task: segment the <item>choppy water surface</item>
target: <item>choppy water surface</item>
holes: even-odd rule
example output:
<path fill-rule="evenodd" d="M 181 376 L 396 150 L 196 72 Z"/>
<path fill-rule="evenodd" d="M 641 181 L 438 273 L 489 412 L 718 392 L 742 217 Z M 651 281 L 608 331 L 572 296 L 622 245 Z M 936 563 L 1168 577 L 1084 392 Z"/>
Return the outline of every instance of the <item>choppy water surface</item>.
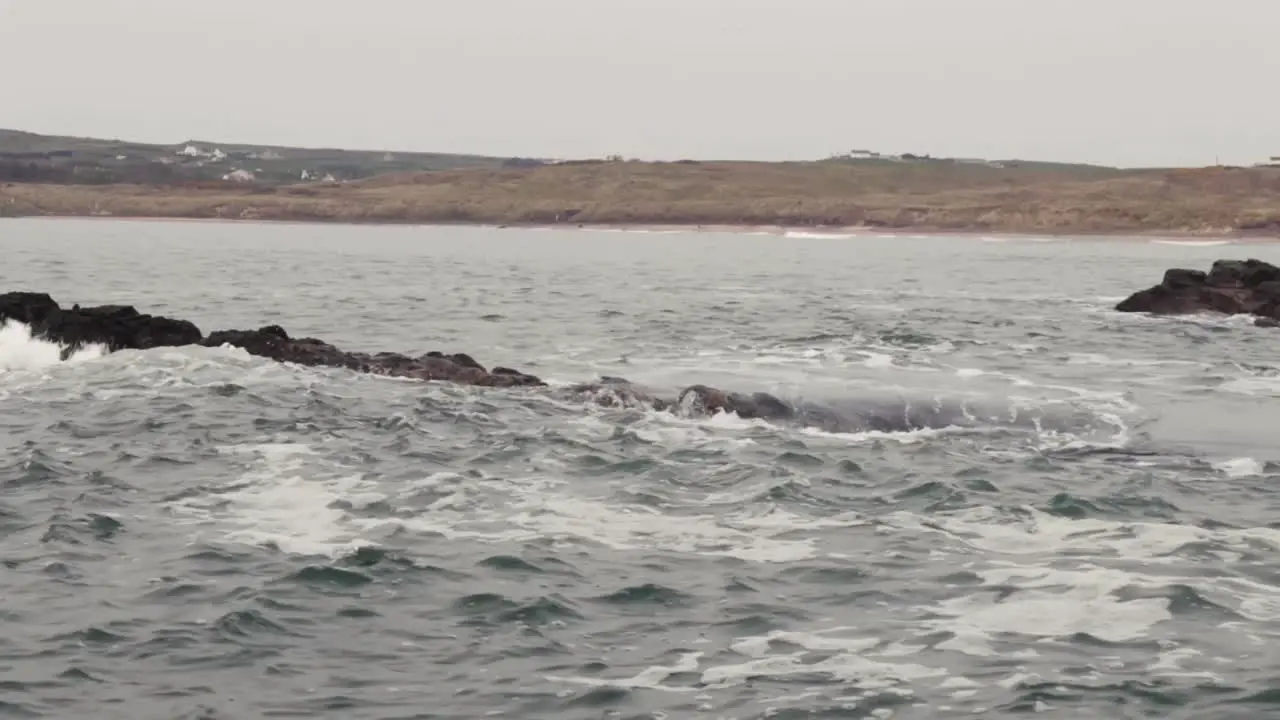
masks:
<path fill-rule="evenodd" d="M 1280 260 L 1280 247 L 1148 241 L 898 237 L 841 238 L 451 229 L 26 221 L 0 223 L 0 288 L 46 290 L 63 302 L 122 303 L 191 319 L 206 330 L 274 323 L 360 350 L 463 351 L 561 383 L 614 374 L 667 389 L 698 382 L 836 405 L 961 398 L 991 410 L 992 421 L 977 428 L 850 434 L 568 404 L 535 392 L 462 388 L 279 365 L 230 350 L 182 349 L 78 355 L 67 362 L 14 326 L 0 333 L 0 585 L 0 714 L 19 717 L 172 718 L 324 717 L 347 718 L 928 718 L 1021 716 L 1254 718 L 1280 713 L 1280 565 L 1276 483 L 1280 480 L 1280 335 L 1238 320 L 1117 315 L 1108 308 L 1173 266 L 1205 267 L 1218 256 Z"/>

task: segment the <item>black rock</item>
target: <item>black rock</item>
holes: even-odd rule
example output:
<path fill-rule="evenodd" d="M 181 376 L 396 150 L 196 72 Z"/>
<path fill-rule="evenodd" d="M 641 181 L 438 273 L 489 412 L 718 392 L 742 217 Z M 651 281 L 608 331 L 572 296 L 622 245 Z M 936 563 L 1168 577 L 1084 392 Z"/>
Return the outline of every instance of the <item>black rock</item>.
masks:
<path fill-rule="evenodd" d="M 1118 304 L 1115 309 L 1124 312 L 1143 312 L 1162 315 L 1191 314 L 1205 312 L 1228 314 L 1249 314 L 1267 318 L 1280 319 L 1280 267 L 1255 259 L 1242 260 L 1217 260 L 1208 273 L 1185 269 L 1171 269 L 1166 271 L 1160 284 L 1135 293 Z"/>
<path fill-rule="evenodd" d="M 108 305 L 104 306 L 63 308 L 46 293 L 13 292 L 0 295 L 0 322 L 11 320 L 26 323 L 34 336 L 56 342 L 71 350 L 90 344 L 102 344 L 110 350 L 133 349 L 188 345 L 199 342 L 203 333 L 189 321 L 142 314 L 131 306 Z"/>
<path fill-rule="evenodd" d="M 48 294 L 28 292 L 8 292 L 0 295 L 0 325 L 11 320 L 32 326 L 44 320 L 50 313 L 59 310 L 59 305 Z"/>

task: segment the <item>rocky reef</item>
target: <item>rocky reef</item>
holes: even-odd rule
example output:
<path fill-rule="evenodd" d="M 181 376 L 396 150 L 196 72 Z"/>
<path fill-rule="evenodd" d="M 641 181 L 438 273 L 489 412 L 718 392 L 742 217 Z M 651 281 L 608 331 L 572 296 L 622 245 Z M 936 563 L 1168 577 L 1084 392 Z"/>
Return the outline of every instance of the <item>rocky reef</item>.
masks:
<path fill-rule="evenodd" d="M 100 345 L 112 351 L 184 346 L 237 347 L 252 355 L 305 366 L 342 368 L 358 372 L 487 387 L 538 388 L 566 399 L 604 406 L 675 412 L 692 417 L 728 412 L 749 419 L 816 425 L 832 430 L 884 429 L 912 429 L 918 425 L 894 410 L 872 417 L 848 417 L 790 404 L 766 392 L 738 393 L 699 384 L 686 387 L 672 398 L 619 377 L 603 377 L 595 381 L 553 388 L 534 375 L 504 367 L 487 368 L 465 353 L 429 352 L 418 357 L 395 352 L 364 353 L 344 350 L 320 339 L 291 337 L 284 328 L 274 325 L 248 330 L 219 330 L 206 335 L 190 321 L 142 313 L 127 305 L 64 308 L 48 294 L 32 292 L 0 293 L 0 324 L 11 320 L 27 324 L 33 335 L 62 345 L 64 358 L 83 346 Z"/>
<path fill-rule="evenodd" d="M 434 352 L 415 357 L 393 352 L 368 353 L 345 351 L 319 339 L 290 337 L 284 329 L 274 325 L 252 330 L 220 330 L 205 336 L 198 327 L 189 321 L 141 313 L 133 306 L 115 305 L 63 308 L 49 294 L 29 292 L 0 293 L 0 323 L 12 320 L 28 324 L 33 335 L 63 345 L 65 356 L 84 346 L 98 344 L 112 351 L 129 349 L 144 350 L 158 347 L 196 345 L 215 347 L 228 345 L 240 348 L 253 355 L 308 366 L 335 367 L 382 375 L 454 382 L 468 385 L 497 387 L 538 386 L 546 384 L 537 377 L 508 368 L 498 367 L 487 369 L 466 354 Z"/>
<path fill-rule="evenodd" d="M 291 337 L 284 328 L 274 325 L 248 330 L 219 330 L 206 335 L 190 321 L 142 313 L 128 305 L 64 308 L 47 294 L 31 292 L 0 293 L 0 325 L 12 320 L 29 326 L 33 336 L 61 344 L 64 358 L 84 346 L 99 345 L 113 351 L 185 346 L 237 347 L 252 355 L 305 366 L 340 368 L 358 372 L 484 387 L 521 388 L 547 393 L 561 399 L 607 407 L 663 411 L 688 416 L 703 416 L 725 413 L 772 423 L 819 428 L 831 432 L 892 432 L 971 425 L 1010 415 L 1007 408 L 975 415 L 975 409 L 963 402 L 942 402 L 930 397 L 919 401 L 862 397 L 827 403 L 813 402 L 789 403 L 767 392 L 737 393 L 697 383 L 667 395 L 614 376 L 567 386 L 550 387 L 538 377 L 511 368 L 499 367 L 487 368 L 467 354 L 435 352 L 415 356 L 394 352 L 367 353 L 344 350 L 320 339 Z M 1023 419 L 1029 427 L 1042 420 Z"/>
<path fill-rule="evenodd" d="M 1160 315 L 1178 315 L 1199 313 L 1244 314 L 1256 316 L 1255 324 L 1261 326 L 1280 327 L 1280 267 L 1257 259 L 1235 260 L 1222 259 L 1215 262 L 1207 273 L 1199 270 L 1174 268 L 1167 270 L 1159 284 L 1133 294 L 1118 304 L 1115 309 L 1122 312 L 1142 312 Z"/>

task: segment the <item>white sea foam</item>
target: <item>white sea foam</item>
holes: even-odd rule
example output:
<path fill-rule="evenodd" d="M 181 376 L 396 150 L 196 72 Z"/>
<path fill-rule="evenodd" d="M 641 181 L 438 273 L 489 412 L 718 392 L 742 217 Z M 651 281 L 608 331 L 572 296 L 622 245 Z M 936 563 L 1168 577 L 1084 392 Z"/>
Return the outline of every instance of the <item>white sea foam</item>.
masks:
<path fill-rule="evenodd" d="M 598 687 L 640 688 L 670 692 L 708 692 L 744 684 L 754 678 L 820 674 L 848 683 L 855 692 L 868 693 L 887 690 L 910 694 L 910 684 L 915 681 L 935 679 L 935 684 L 968 689 L 973 685 L 964 681 L 947 683 L 949 673 L 945 669 L 912 663 L 889 661 L 884 654 L 874 652 L 874 648 L 883 642 L 873 637 L 847 637 L 833 636 L 849 628 L 834 628 L 821 632 L 772 632 L 767 635 L 741 638 L 731 643 L 729 651 L 745 659 L 703 667 L 704 652 L 684 653 L 670 666 L 652 666 L 630 677 L 609 678 L 564 676 L 547 676 L 549 681 Z M 700 673 L 697 685 L 672 686 L 663 682 L 676 673 Z M 806 695 L 770 698 L 769 702 L 793 702 L 805 699 Z M 794 651 L 773 648 L 775 642 L 800 650 Z M 823 659 L 812 661 L 809 654 L 821 654 Z"/>
<path fill-rule="evenodd" d="M 386 486 L 307 460 L 319 457 L 314 450 L 300 444 L 266 444 L 224 447 L 223 452 L 248 458 L 250 468 L 207 496 L 179 500 L 169 507 L 175 518 L 194 524 L 199 534 L 230 542 L 272 544 L 287 552 L 336 556 L 400 530 L 493 543 L 538 540 L 595 544 L 619 550 L 663 550 L 765 563 L 793 562 L 820 554 L 814 537 L 787 538 L 798 527 L 852 527 L 866 522 L 855 515 L 814 521 L 776 509 L 764 514 L 749 509 L 723 514 L 704 512 L 672 515 L 648 507 L 577 494 L 556 474 L 556 463 L 546 457 L 538 462 L 551 473 L 520 477 L 462 480 L 448 473 L 427 476 L 419 481 Z M 427 489 L 440 498 L 415 516 L 390 519 L 362 517 L 358 508 L 376 500 L 398 506 Z M 685 441 L 700 442 L 698 438 L 686 435 Z"/>
<path fill-rule="evenodd" d="M 995 635 L 1005 633 L 1048 638 L 1062 638 L 1078 633 L 1087 633 L 1107 641 L 1120 642 L 1144 638 L 1158 623 L 1171 619 L 1167 600 L 1161 598 L 1120 600 L 1114 592 L 1127 587 L 1163 587 L 1168 581 L 1084 563 L 1070 569 L 1014 565 L 980 570 L 975 573 L 988 585 L 1018 588 L 1011 595 L 995 590 L 969 594 L 943 602 L 930 609 L 942 618 L 926 621 L 927 626 L 955 633 L 956 637 L 937 647 L 988 657 L 997 653 L 984 643 Z"/>
<path fill-rule="evenodd" d="M 786 231 L 784 237 L 792 239 L 850 239 L 858 237 L 857 235 L 831 232 Z"/>
<path fill-rule="evenodd" d="M 624 504 L 545 491 L 534 493 L 522 490 L 512 493 L 505 505 L 510 514 L 501 518 L 490 516 L 482 522 L 473 513 L 457 514 L 435 512 L 428 516 L 393 521 L 373 520 L 356 522 L 371 528 L 389 523 L 411 531 L 440 533 L 445 536 L 495 542 L 543 540 L 596 544 L 618 550 L 659 550 L 700 555 L 730 557 L 756 563 L 787 563 L 814 557 L 818 552 L 813 538 L 786 539 L 779 536 L 793 532 L 804 521 L 797 516 L 789 523 L 774 527 L 751 525 L 746 513 L 671 515 L 645 506 Z M 527 479 L 518 481 L 533 487 L 540 485 Z M 863 521 L 850 519 L 845 522 L 851 526 Z"/>
<path fill-rule="evenodd" d="M 891 432 L 871 430 L 867 431 L 846 433 L 832 432 L 813 427 L 805 427 L 798 430 L 799 434 L 810 437 L 837 440 L 846 444 L 855 444 L 886 441 L 906 445 L 914 445 L 945 434 L 963 431 L 958 428 L 924 428 L 907 431 L 897 431 Z"/>
<path fill-rule="evenodd" d="M 1251 457 L 1239 457 L 1214 463 L 1213 467 L 1231 478 L 1239 478 L 1262 475 L 1264 471 L 1264 464 Z"/>
<path fill-rule="evenodd" d="M 65 348 L 56 343 L 38 338 L 33 338 L 29 327 L 22 323 L 7 321 L 0 325 L 0 371 L 27 371 L 44 369 L 63 362 L 78 363 L 99 358 L 106 354 L 106 348 L 97 344 L 88 345 L 77 350 L 65 362 L 60 358 Z"/>
<path fill-rule="evenodd" d="M 815 662 L 804 662 L 809 651 L 761 657 L 734 664 L 728 664 L 710 668 L 702 673 L 701 682 L 712 688 L 723 688 L 742 684 L 754 677 L 823 674 L 836 680 L 855 684 L 857 688 L 864 691 L 894 688 L 922 679 L 945 677 L 949 673 L 945 669 L 918 664 L 888 662 L 852 652 L 840 653 Z"/>
<path fill-rule="evenodd" d="M 1042 638 L 1061 638 L 1083 632 L 1108 641 L 1129 641 L 1158 636 L 1160 624 L 1172 618 L 1169 599 L 1149 595 L 1181 584 L 1220 604 L 1255 620 L 1280 617 L 1280 606 L 1274 599 L 1279 587 L 1240 577 L 1207 577 L 1184 574 L 1185 558 L 1178 557 L 1183 548 L 1211 546 L 1225 562 L 1239 561 L 1245 552 L 1265 548 L 1280 552 L 1280 529 L 1257 528 L 1213 530 L 1177 524 L 1064 519 L 1026 508 L 1016 519 L 989 509 L 972 509 L 948 515 L 919 516 L 908 512 L 894 513 L 884 521 L 898 531 L 927 533 L 942 537 L 956 562 L 981 578 L 986 589 L 944 601 L 928 609 L 933 616 L 922 625 L 956 634 L 937 648 L 981 656 L 995 654 L 991 643 L 998 635 L 1011 634 Z M 1124 599 L 1121 591 L 1146 590 L 1149 597 Z"/>
<path fill-rule="evenodd" d="M 616 687 L 620 688 L 658 690 L 669 692 L 698 692 L 700 688 L 687 686 L 677 687 L 662 685 L 663 681 L 674 674 L 696 672 L 699 668 L 702 652 L 690 652 L 682 655 L 676 662 L 669 666 L 652 666 L 630 677 L 610 679 L 591 677 L 583 677 L 547 676 L 546 679 L 553 682 L 561 682 L 598 687 Z"/>
<path fill-rule="evenodd" d="M 1154 367 L 1167 366 L 1208 367 L 1207 363 L 1197 361 L 1164 359 L 1140 358 L 1114 358 L 1101 353 L 1068 353 L 1068 364 L 1085 365 L 1096 365 L 1114 367 Z"/>
<path fill-rule="evenodd" d="M 257 545 L 272 544 L 286 552 L 300 554 L 338 555 L 371 543 L 362 538 L 361 529 L 347 524 L 347 512 L 333 504 L 339 500 L 351 501 L 373 489 L 355 476 L 321 480 L 304 471 L 304 458 L 317 456 L 317 451 L 306 445 L 295 443 L 263 443 L 222 447 L 219 452 L 250 458 L 250 468 L 234 480 L 206 495 L 171 502 L 167 509 L 176 517 L 191 521 L 216 540 Z"/>
<path fill-rule="evenodd" d="M 1211 247 L 1229 245 L 1234 243 L 1230 240 L 1185 240 L 1163 239 L 1150 240 L 1151 244 L 1176 246 L 1195 247 Z"/>
<path fill-rule="evenodd" d="M 547 679 L 571 685 L 641 688 L 669 692 L 693 692 L 688 683 L 669 681 L 676 674 L 697 674 L 702 693 L 735 686 L 754 678 L 825 675 L 861 692 L 941 693 L 959 702 L 980 693 L 967 678 L 950 675 L 941 652 L 983 656 L 1009 655 L 999 644 L 1012 635 L 1053 642 L 1083 632 L 1113 643 L 1153 638 L 1173 615 L 1161 589 L 1184 584 L 1255 622 L 1280 617 L 1275 588 L 1253 580 L 1184 577 L 1177 554 L 1187 545 L 1209 543 L 1218 547 L 1224 558 L 1263 546 L 1280 550 L 1280 529 L 1216 530 L 1172 524 L 1063 519 L 1028 508 L 1014 515 L 983 507 L 949 514 L 892 513 L 873 522 L 886 533 L 906 536 L 926 534 L 941 560 L 973 572 L 983 583 L 970 592 L 919 608 L 902 608 L 907 617 L 894 638 L 880 628 L 804 627 L 732 639 L 724 652 L 688 655 L 613 678 L 554 676 Z M 174 513 L 224 541 L 275 545 L 288 552 L 337 555 L 395 532 L 436 533 L 446 539 L 493 543 L 540 541 L 603 546 L 617 551 L 662 551 L 710 557 L 729 557 L 752 563 L 790 563 L 834 555 L 823 546 L 823 533 L 873 527 L 869 518 L 851 513 L 819 520 L 779 508 L 732 509 L 752 496 L 744 487 L 705 493 L 703 509 L 690 502 L 682 513 L 626 503 L 567 481 L 550 458 L 534 459 L 538 473 L 498 478 L 463 478 L 444 472 L 392 487 L 374 484 L 315 463 L 324 457 L 323 448 L 270 442 L 223 448 L 223 452 L 249 461 L 249 469 L 209 498 L 175 503 Z M 728 417 L 706 421 L 663 417 L 664 431 L 654 414 L 650 439 L 674 446 L 713 442 L 758 426 Z M 1201 666 L 1216 660 L 1177 650 L 1181 645 L 1169 640 L 1167 651 L 1153 659 L 1152 675 L 1164 677 L 1205 677 Z M 361 518 L 359 507 L 378 500 L 394 507 L 427 490 L 434 501 L 412 517 Z M 565 422 L 587 436 L 598 437 L 613 431 L 601 418 L 588 414 Z M 945 631 L 954 636 L 938 645 L 925 642 L 927 635 Z M 1147 597 L 1124 599 L 1124 591 L 1147 590 Z"/>
<path fill-rule="evenodd" d="M 856 351 L 867 358 L 861 363 L 868 368 L 886 368 L 895 366 L 894 359 L 891 355 L 882 353 L 867 351 Z"/>
<path fill-rule="evenodd" d="M 1139 559 L 1154 566 L 1180 563 L 1174 553 L 1190 543 L 1208 542 L 1242 550 L 1260 543 L 1280 551 L 1280 529 L 1258 528 L 1212 530 L 1191 525 L 1147 522 L 1117 522 L 1093 519 L 1068 519 L 1048 514 L 1033 508 L 1024 508 L 1015 518 L 991 508 L 982 507 L 947 515 L 921 516 L 905 511 L 890 514 L 883 519 L 890 527 L 918 532 L 943 534 L 955 551 L 1002 556 L 1047 556 L 1067 554 L 1078 557 L 1087 556 Z"/>
<path fill-rule="evenodd" d="M 1218 391 L 1241 395 L 1255 397 L 1280 397 L 1280 376 L 1256 376 L 1238 378 L 1224 383 L 1218 387 Z"/>
<path fill-rule="evenodd" d="M 785 563 L 832 554 L 818 541 L 823 528 L 865 526 L 868 520 L 853 514 L 818 520 L 774 509 L 761 514 L 757 505 L 724 513 L 712 509 L 740 504 L 768 489 L 762 486 L 707 491 L 699 502 L 693 493 L 684 499 L 694 503 L 683 512 L 672 513 L 602 495 L 601 488 L 576 487 L 563 479 L 564 463 L 550 453 L 534 459 L 536 473 L 453 482 L 443 475 L 427 476 L 420 481 L 389 486 L 325 464 L 317 450 L 298 445 L 268 443 L 225 448 L 223 452 L 247 458 L 248 469 L 208 498 L 176 502 L 174 512 L 231 542 L 271 543 L 288 552 L 338 555 L 399 530 L 486 542 L 546 540 L 599 545 L 622 551 L 658 549 L 695 555 L 731 557 L 756 563 Z M 653 412 L 630 428 L 637 438 L 668 448 L 726 452 L 732 456 L 757 446 L 750 433 L 773 428 L 764 422 L 720 413 L 709 418 L 686 418 Z M 844 445 L 873 442 L 920 443 L 950 432 L 946 429 L 925 429 L 908 432 L 829 433 L 809 427 L 798 432 L 816 442 L 834 442 Z M 390 519 L 363 517 L 358 508 L 376 500 L 397 507 L 426 488 L 439 497 L 428 512 Z M 564 429 L 589 441 L 608 440 L 618 427 L 603 419 L 604 410 L 588 409 L 564 420 Z M 1000 539 L 990 534 L 985 518 L 969 518 L 950 530 L 959 538 L 972 533 L 964 523 L 978 524 L 985 534 L 977 539 L 979 549 L 996 550 Z M 1035 545 L 1020 537 L 1009 539 L 1016 551 L 1034 551 Z M 892 518 L 902 530 L 915 531 L 909 516 Z M 1070 545 L 1069 536 L 1050 541 Z"/>

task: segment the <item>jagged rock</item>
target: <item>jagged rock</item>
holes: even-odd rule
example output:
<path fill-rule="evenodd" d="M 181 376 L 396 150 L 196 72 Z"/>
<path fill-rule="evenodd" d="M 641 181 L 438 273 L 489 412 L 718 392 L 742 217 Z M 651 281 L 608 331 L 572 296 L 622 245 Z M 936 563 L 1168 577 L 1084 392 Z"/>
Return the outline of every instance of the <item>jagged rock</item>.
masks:
<path fill-rule="evenodd" d="M 0 324 L 10 320 L 23 323 L 29 326 L 33 326 L 42 321 L 52 312 L 59 309 L 59 304 L 46 293 L 20 292 L 0 293 Z"/>
<path fill-rule="evenodd" d="M 537 377 L 509 368 L 495 368 L 490 372 L 469 355 L 431 352 L 417 358 L 393 352 L 372 354 L 345 351 L 317 338 L 292 338 L 281 326 L 273 325 L 253 330 L 222 330 L 204 337 L 198 327 L 188 321 L 139 313 L 133 306 L 119 305 L 63 308 L 47 294 L 26 292 L 0 293 L 0 323 L 11 320 L 27 324 L 34 335 L 63 345 L 65 355 L 84 345 L 101 344 L 111 351 L 169 346 L 201 345 L 209 347 L 228 345 L 241 348 L 252 355 L 309 366 L 334 367 L 369 373 L 497 387 L 539 386 L 546 384 Z"/>
<path fill-rule="evenodd" d="M 1123 312 L 1142 312 L 1164 315 L 1190 314 L 1204 312 L 1231 314 L 1250 314 L 1269 319 L 1280 320 L 1280 268 L 1260 260 L 1249 259 L 1245 260 L 1217 260 L 1208 273 L 1187 269 L 1171 269 L 1166 271 L 1160 284 L 1137 292 L 1116 305 L 1116 310 Z"/>
<path fill-rule="evenodd" d="M 308 366 L 338 367 L 375 374 L 431 380 L 439 380 L 479 386 L 506 387 L 545 385 L 539 378 L 509 368 L 496 368 L 491 373 L 467 354 L 446 355 L 439 352 L 431 352 L 416 358 L 393 352 L 372 354 L 344 351 L 317 338 L 291 338 L 283 328 L 273 325 L 254 330 L 228 330 L 215 332 L 199 343 L 207 347 L 234 346 L 261 357 Z"/>
<path fill-rule="evenodd" d="M 189 345 L 200 341 L 202 334 L 198 327 L 188 321 L 139 313 L 133 306 L 106 306 L 61 308 L 48 294 L 18 292 L 0 295 L 0 321 L 15 320 L 29 325 L 33 334 L 61 344 L 70 350 L 91 344 L 102 344 L 110 350 L 133 349 L 148 349 L 156 347 Z"/>
<path fill-rule="evenodd" d="M 139 313 L 133 306 L 105 306 L 82 308 L 77 306 L 70 310 L 61 309 L 54 311 L 33 327 L 42 336 L 71 347 L 77 347 L 89 344 L 103 344 L 111 350 L 130 349 L 148 349 L 157 347 L 190 345 L 200 341 L 202 334 L 198 327 L 188 321 Z"/>
<path fill-rule="evenodd" d="M 207 347 L 219 347 L 226 345 L 241 348 L 250 354 L 283 362 L 290 362 L 307 366 L 343 367 L 359 371 L 361 363 L 358 358 L 318 339 L 310 338 L 293 339 L 277 324 L 253 330 L 229 330 L 215 331 L 198 343 Z"/>

